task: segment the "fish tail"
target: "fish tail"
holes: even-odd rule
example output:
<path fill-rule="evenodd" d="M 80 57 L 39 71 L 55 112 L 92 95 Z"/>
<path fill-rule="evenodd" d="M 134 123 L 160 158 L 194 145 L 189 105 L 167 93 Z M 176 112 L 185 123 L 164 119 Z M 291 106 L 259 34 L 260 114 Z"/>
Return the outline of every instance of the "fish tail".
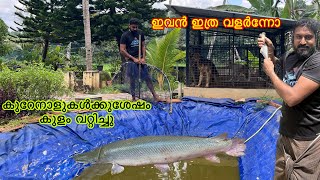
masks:
<path fill-rule="evenodd" d="M 232 140 L 232 144 L 230 148 L 226 151 L 226 155 L 227 153 L 228 155 L 237 157 L 242 156 L 245 154 L 244 152 L 246 148 L 246 146 L 243 139 L 235 138 L 233 139 Z"/>

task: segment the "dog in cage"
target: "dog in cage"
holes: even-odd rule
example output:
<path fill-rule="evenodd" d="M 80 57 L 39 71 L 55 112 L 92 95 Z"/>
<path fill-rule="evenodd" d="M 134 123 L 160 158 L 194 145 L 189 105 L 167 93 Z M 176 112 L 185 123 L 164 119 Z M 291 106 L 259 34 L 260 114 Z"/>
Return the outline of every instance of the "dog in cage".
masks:
<path fill-rule="evenodd" d="M 232 74 L 232 79 L 231 77 L 230 81 L 240 81 L 242 79 L 249 81 L 250 81 L 250 72 L 249 67 L 247 63 L 247 61 L 245 61 L 241 63 L 237 63 L 238 59 L 236 58 L 234 62 L 229 61 L 229 69 L 231 70 Z"/>
<path fill-rule="evenodd" d="M 195 49 L 190 55 L 190 73 L 192 78 L 192 82 L 191 86 L 194 86 L 196 82 L 197 83 L 196 87 L 200 87 L 204 78 L 205 75 L 206 79 L 205 87 L 209 87 L 212 80 L 216 81 L 219 74 L 216 67 L 212 61 L 202 56 L 199 49 Z M 198 78 L 195 77 L 199 76 L 198 77 Z M 198 84 L 197 82 L 198 79 Z"/>

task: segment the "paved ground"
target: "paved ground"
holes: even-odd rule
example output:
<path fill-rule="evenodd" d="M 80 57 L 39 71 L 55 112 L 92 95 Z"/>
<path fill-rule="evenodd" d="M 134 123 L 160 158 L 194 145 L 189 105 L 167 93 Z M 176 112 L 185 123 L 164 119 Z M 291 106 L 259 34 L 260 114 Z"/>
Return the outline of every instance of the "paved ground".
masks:
<path fill-rule="evenodd" d="M 95 95 L 80 93 L 81 92 L 76 92 L 71 96 L 67 97 L 63 97 L 60 99 L 67 101 L 75 100 L 75 98 L 85 97 L 96 96 L 101 96 L 102 98 L 102 100 L 131 100 L 131 95 L 127 93 L 110 94 L 95 94 Z"/>

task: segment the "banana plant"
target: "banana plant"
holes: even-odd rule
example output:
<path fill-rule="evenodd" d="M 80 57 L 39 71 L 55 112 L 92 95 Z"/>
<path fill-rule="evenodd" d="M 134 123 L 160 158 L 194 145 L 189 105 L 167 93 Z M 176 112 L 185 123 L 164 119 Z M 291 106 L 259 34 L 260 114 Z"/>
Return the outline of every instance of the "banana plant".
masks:
<path fill-rule="evenodd" d="M 304 0 L 286 0 L 285 3 L 285 5 L 283 11 L 281 15 L 282 18 L 294 19 L 297 20 L 305 17 L 309 17 L 317 19 L 319 19 L 320 15 L 319 14 L 319 0 L 314 0 L 311 5 L 308 6 Z"/>
<path fill-rule="evenodd" d="M 228 11 L 237 12 L 251 14 L 255 13 L 255 11 L 253 9 L 240 6 L 236 5 L 226 4 L 227 5 L 222 5 L 211 7 L 206 8 L 208 9 L 217 10 Z"/>
<path fill-rule="evenodd" d="M 320 21 L 320 0 L 313 0 L 311 6 L 312 7 L 313 7 L 314 12 L 309 16 L 311 17 L 319 21 Z"/>
<path fill-rule="evenodd" d="M 181 29 L 177 28 L 176 28 L 174 29 L 164 36 L 159 38 L 155 38 L 150 41 L 147 46 L 147 59 L 148 63 L 155 66 L 160 69 L 166 74 L 171 74 L 174 70 L 174 66 L 177 61 L 186 57 L 186 52 L 181 50 L 177 49 L 178 43 L 179 38 Z M 162 91 L 163 87 L 164 78 L 162 74 L 159 74 L 157 78 L 159 83 L 160 88 Z"/>
<path fill-rule="evenodd" d="M 271 0 L 248 0 L 252 6 L 252 8 L 254 8 L 256 13 L 260 15 L 275 17 L 279 17 L 280 16 L 279 12 L 278 5 L 280 2 L 280 0 L 275 0 L 277 1 Z"/>

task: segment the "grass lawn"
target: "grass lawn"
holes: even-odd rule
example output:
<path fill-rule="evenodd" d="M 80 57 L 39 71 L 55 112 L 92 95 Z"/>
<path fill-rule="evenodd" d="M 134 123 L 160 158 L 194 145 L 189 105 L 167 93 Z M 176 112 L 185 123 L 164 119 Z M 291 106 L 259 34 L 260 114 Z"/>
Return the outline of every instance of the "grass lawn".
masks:
<path fill-rule="evenodd" d="M 22 128 L 24 126 L 29 123 L 35 123 L 39 121 L 39 119 L 43 116 L 37 115 L 28 115 L 30 116 L 26 116 L 10 120 L 3 120 L 1 119 L 0 121 L 10 121 L 6 124 L 2 125 L 0 125 L 0 132 L 7 132 L 12 131 L 16 129 Z"/>

